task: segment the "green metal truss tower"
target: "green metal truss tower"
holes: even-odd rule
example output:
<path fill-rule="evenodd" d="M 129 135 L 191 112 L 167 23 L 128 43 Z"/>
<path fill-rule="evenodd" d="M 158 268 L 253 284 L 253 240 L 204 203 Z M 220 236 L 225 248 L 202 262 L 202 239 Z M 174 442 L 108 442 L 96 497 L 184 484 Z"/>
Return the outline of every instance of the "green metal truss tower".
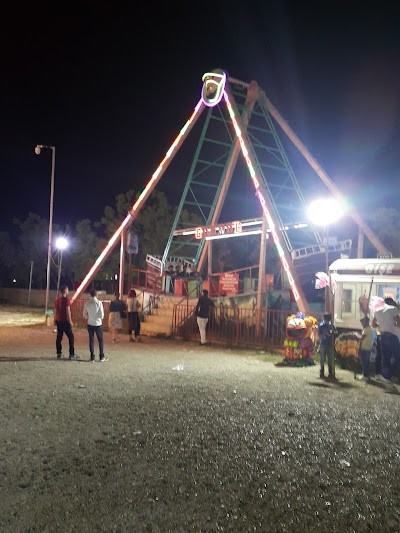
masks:
<path fill-rule="evenodd" d="M 243 164 L 234 128 L 226 106 L 222 105 L 209 108 L 203 115 L 203 123 L 197 145 L 180 202 L 162 260 L 164 264 L 169 257 L 179 257 L 198 264 L 202 256 L 205 241 L 173 235 L 176 231 L 195 226 L 193 219 L 188 220 L 187 212 L 196 214 L 198 226 L 203 226 L 218 223 L 231 182 L 236 179 L 242 179 L 242 207 L 249 210 L 236 217 L 249 218 L 256 215 L 251 213 L 252 207 L 246 198 L 247 170 Z M 303 193 L 304 185 L 300 185 L 291 163 L 291 157 L 300 157 L 291 146 L 285 147 L 284 140 L 288 144 L 286 136 L 279 137 L 276 123 L 267 108 L 264 93 L 255 82 L 248 84 L 229 78 L 231 90 L 238 114 L 246 131 L 247 143 L 258 166 L 262 183 L 269 196 L 274 212 L 275 218 L 279 223 L 283 239 L 289 252 L 297 248 L 322 243 L 321 238 L 316 229 L 308 224 L 303 226 L 307 204 Z M 258 203 L 254 198 L 254 209 L 259 213 Z M 248 193 L 252 198 L 252 190 Z"/>

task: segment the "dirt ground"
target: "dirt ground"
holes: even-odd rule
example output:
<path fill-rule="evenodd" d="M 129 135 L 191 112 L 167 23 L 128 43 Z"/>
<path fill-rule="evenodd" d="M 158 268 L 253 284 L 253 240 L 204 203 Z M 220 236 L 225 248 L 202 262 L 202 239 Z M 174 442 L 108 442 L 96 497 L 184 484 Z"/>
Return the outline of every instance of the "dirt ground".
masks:
<path fill-rule="evenodd" d="M 0 532 L 256 532 L 400 532 L 400 453 L 399 414 L 400 396 L 397 391 L 355 381 L 351 373 L 337 368 L 337 382 L 319 380 L 318 367 L 292 368 L 275 366 L 272 358 L 255 351 L 236 352 L 224 348 L 144 337 L 142 344 L 127 343 L 126 335 L 118 345 L 112 345 L 109 333 L 105 333 L 108 363 L 88 363 L 87 331 L 75 329 L 78 361 L 56 360 L 54 330 L 42 324 L 31 326 L 11 320 L 0 328 Z"/>

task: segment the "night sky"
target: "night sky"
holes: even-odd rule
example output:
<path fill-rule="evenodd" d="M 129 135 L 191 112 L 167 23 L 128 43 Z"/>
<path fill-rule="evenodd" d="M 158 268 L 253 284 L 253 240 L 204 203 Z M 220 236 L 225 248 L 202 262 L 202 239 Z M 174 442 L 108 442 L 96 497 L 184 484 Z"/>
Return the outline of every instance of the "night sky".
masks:
<path fill-rule="evenodd" d="M 34 154 L 36 144 L 56 145 L 54 222 L 61 225 L 72 224 L 86 217 L 98 220 L 117 194 L 132 189 L 141 191 L 199 100 L 203 73 L 221 67 L 235 78 L 247 81 L 256 80 L 297 134 L 343 192 L 350 195 L 360 210 L 389 205 L 400 209 L 400 195 L 398 183 L 400 124 L 400 8 L 391 7 L 396 3 L 380 1 L 378 10 L 365 2 L 326 2 L 323 8 L 308 2 L 249 2 L 181 3 L 187 7 L 161 10 L 151 3 L 141 5 L 142 14 L 115 17 L 96 8 L 95 15 L 51 16 L 39 7 L 33 17 L 3 18 L 0 35 L 2 87 L 0 164 L 1 184 L 1 230 L 11 230 L 13 217 L 24 219 L 30 211 L 48 218 L 49 205 L 51 151 L 43 151 L 39 157 Z M 179 203 L 185 183 L 177 171 L 170 177 L 164 176 L 156 188 L 166 193 L 173 206 Z M 190 162 L 179 160 L 179 153 L 175 160 L 178 169 Z"/>

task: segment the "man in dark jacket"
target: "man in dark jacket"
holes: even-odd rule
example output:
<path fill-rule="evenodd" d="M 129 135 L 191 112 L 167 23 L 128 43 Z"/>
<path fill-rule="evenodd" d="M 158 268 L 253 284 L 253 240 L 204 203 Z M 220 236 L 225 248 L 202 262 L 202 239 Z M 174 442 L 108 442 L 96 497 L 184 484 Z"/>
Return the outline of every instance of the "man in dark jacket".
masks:
<path fill-rule="evenodd" d="M 215 308 L 215 304 L 208 296 L 208 290 L 203 290 L 203 294 L 200 296 L 196 306 L 195 313 L 196 318 L 197 316 L 197 322 L 200 332 L 201 344 L 204 345 L 206 344 L 206 328 L 209 318 L 211 308 Z"/>
<path fill-rule="evenodd" d="M 71 302 L 68 296 L 69 291 L 68 286 L 64 285 L 59 288 L 60 295 L 55 299 L 55 320 L 57 328 L 56 347 L 57 359 L 62 359 L 62 340 L 64 332 L 68 338 L 69 344 L 69 360 L 77 360 L 74 349 L 74 334 L 72 330 L 73 324 L 71 314 Z"/>

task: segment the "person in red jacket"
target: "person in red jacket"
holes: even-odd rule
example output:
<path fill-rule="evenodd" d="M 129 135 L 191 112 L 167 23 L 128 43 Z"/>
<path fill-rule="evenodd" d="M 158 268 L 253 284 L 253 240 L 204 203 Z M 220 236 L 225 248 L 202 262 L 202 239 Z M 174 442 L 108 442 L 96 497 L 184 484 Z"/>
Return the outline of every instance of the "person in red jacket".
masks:
<path fill-rule="evenodd" d="M 64 332 L 68 338 L 69 344 L 69 360 L 76 360 L 77 358 L 74 347 L 74 335 L 72 329 L 73 324 L 71 314 L 71 302 L 68 296 L 69 289 L 66 285 L 60 286 L 60 296 L 57 297 L 55 301 L 55 320 L 57 328 L 56 347 L 56 355 L 57 359 L 62 359 L 62 340 Z"/>

